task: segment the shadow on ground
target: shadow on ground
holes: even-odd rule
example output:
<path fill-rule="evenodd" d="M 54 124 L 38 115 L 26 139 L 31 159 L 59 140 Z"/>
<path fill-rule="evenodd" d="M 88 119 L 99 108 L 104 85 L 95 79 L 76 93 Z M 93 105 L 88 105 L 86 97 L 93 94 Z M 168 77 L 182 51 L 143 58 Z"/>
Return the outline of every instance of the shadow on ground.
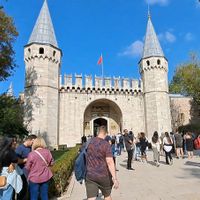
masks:
<path fill-rule="evenodd" d="M 200 179 L 200 170 L 197 168 L 191 168 L 189 169 L 185 169 L 186 172 L 187 170 L 190 174 L 196 178 Z"/>
<path fill-rule="evenodd" d="M 168 165 L 166 162 L 162 161 L 160 161 L 160 164 L 167 165 Z"/>
<path fill-rule="evenodd" d="M 186 165 L 191 166 L 200 167 L 200 163 L 190 161 L 186 161 L 185 164 Z"/>
<path fill-rule="evenodd" d="M 153 166 L 156 166 L 156 163 L 152 161 L 147 161 L 147 163 Z"/>
<path fill-rule="evenodd" d="M 127 168 L 127 164 L 120 164 L 122 163 L 118 164 L 124 168 Z"/>

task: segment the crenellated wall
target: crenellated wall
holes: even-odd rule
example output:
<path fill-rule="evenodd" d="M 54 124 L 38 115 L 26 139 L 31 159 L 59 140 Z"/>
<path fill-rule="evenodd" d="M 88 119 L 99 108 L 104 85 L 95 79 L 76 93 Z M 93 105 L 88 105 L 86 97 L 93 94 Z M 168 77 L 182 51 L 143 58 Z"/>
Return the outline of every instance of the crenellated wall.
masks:
<path fill-rule="evenodd" d="M 94 77 L 86 75 L 84 76 L 75 74 L 74 77 L 71 75 L 66 75 L 65 73 L 64 78 L 61 74 L 60 77 L 60 89 L 63 90 L 75 90 L 88 91 L 92 90 L 97 92 L 98 91 L 106 91 L 111 93 L 114 92 L 128 93 L 133 94 L 142 93 L 143 91 L 142 85 L 143 85 L 141 80 L 125 78 L 115 77 L 104 77 L 104 78 L 96 76 Z"/>
<path fill-rule="evenodd" d="M 60 76 L 60 107 L 59 114 L 60 112 L 59 123 L 59 143 L 66 144 L 69 146 L 74 146 L 75 144 L 80 142 L 80 139 L 83 134 L 88 135 L 93 135 L 94 127 L 94 120 L 98 118 L 102 118 L 107 120 L 108 130 L 110 134 L 115 134 L 125 128 L 131 130 L 136 134 L 141 131 L 145 131 L 144 116 L 144 107 L 142 87 L 142 82 L 138 80 L 126 78 L 114 77 L 100 77 L 84 76 L 75 74 L 75 76 L 69 75 Z"/>

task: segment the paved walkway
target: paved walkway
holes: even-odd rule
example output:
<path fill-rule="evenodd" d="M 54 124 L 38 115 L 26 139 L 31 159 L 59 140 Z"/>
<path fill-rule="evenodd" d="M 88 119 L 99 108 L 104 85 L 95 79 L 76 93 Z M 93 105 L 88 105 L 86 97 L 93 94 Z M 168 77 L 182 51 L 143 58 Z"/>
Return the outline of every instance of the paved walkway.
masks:
<path fill-rule="evenodd" d="M 164 157 L 161 157 L 161 163 L 160 167 L 155 167 L 152 161 L 152 152 L 148 152 L 148 163 L 144 163 L 136 161 L 133 162 L 133 166 L 135 169 L 135 171 L 129 171 L 126 169 L 127 153 L 123 152 L 121 156 L 117 157 L 117 167 L 119 170 L 118 174 L 118 178 L 120 183 L 120 188 L 117 190 L 113 190 L 112 194 L 113 200 L 200 200 L 200 157 L 195 157 L 189 161 L 187 158 L 183 159 L 178 159 L 174 158 L 174 162 L 172 166 L 166 165 L 165 166 Z M 71 184 L 71 188 L 68 192 L 68 199 L 65 195 L 65 200 L 86 200 L 85 186 L 80 184 L 72 178 Z M 104 198 L 98 198 L 98 200 L 102 200 Z"/>

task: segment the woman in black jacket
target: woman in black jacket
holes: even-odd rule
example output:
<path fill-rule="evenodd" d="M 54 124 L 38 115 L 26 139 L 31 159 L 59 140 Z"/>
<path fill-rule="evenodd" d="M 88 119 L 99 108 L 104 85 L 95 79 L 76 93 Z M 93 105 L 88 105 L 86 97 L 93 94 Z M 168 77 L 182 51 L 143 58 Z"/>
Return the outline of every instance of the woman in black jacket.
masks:
<path fill-rule="evenodd" d="M 12 138 L 9 138 L 5 137 L 0 139 L 0 175 L 3 175 L 3 171 L 5 170 L 9 173 L 13 171 L 14 169 L 14 163 L 17 163 L 18 161 L 18 159 L 16 154 L 14 150 L 14 149 L 16 145 L 16 140 Z M 12 200 L 13 191 L 14 191 L 13 187 L 12 186 L 8 184 L 5 188 L 1 188 L 0 191 L 0 199 Z"/>

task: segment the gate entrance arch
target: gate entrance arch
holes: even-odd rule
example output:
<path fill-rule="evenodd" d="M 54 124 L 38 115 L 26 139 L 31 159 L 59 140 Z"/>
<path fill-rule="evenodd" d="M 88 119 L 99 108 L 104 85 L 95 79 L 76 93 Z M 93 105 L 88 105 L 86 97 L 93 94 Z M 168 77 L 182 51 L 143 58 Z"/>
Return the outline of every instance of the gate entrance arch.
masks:
<path fill-rule="evenodd" d="M 83 132 L 86 136 L 91 135 L 92 135 L 96 136 L 98 127 L 102 125 L 104 125 L 107 127 L 108 133 L 112 135 L 116 134 L 122 130 L 122 114 L 121 110 L 118 105 L 114 102 L 110 100 L 106 99 L 100 99 L 92 102 L 86 107 L 84 114 L 84 128 Z"/>

